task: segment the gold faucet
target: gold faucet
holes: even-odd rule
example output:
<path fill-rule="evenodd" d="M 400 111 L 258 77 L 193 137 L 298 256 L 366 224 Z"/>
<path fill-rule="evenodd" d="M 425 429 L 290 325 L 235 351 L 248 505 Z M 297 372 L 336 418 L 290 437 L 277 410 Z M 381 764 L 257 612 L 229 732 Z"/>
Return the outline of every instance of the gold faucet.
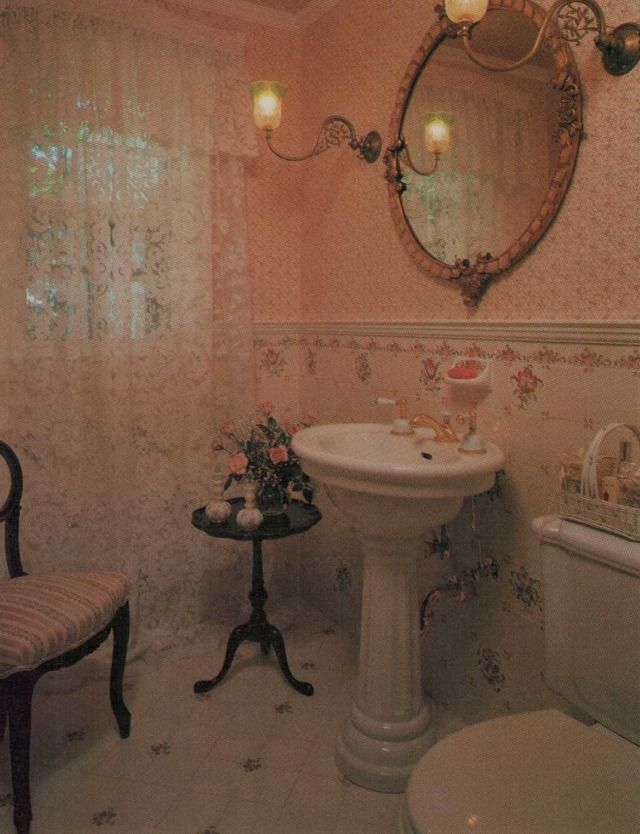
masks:
<path fill-rule="evenodd" d="M 407 416 L 407 409 L 408 403 L 406 399 L 401 399 L 382 397 L 376 397 L 376 405 L 397 405 L 400 409 L 400 416 L 393 421 L 391 433 L 395 435 L 413 436 L 415 428 L 431 428 L 434 432 L 436 442 L 448 443 L 453 442 L 458 443 L 459 439 L 450 424 L 450 414 L 443 414 L 442 423 L 431 416 L 424 413 L 417 414 L 410 421 Z"/>
<path fill-rule="evenodd" d="M 434 430 L 435 434 L 435 440 L 438 442 L 458 442 L 459 440 L 451 426 L 448 417 L 441 422 L 429 415 L 422 413 L 415 415 L 410 421 L 411 428 L 430 428 Z"/>

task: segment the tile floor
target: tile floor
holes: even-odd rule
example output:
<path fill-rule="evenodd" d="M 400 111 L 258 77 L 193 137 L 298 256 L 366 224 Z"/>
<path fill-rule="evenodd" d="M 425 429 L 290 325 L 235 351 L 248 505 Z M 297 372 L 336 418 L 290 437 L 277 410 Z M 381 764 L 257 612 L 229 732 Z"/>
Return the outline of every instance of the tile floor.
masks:
<path fill-rule="evenodd" d="M 273 657 L 263 658 L 256 644 L 242 644 L 227 678 L 212 692 L 196 697 L 191 687 L 196 679 L 212 677 L 219 670 L 229 628 L 222 628 L 178 653 L 174 650 L 145 663 L 132 663 L 126 678 L 126 699 L 133 716 L 130 739 L 120 740 L 108 701 L 107 681 L 92 681 L 73 692 L 35 692 L 32 755 L 33 834 L 319 834 L 396 834 L 401 795 L 376 794 L 349 783 L 333 766 L 333 748 L 337 732 L 348 713 L 355 681 L 358 643 L 314 610 L 299 604 L 297 618 L 284 632 L 290 665 L 295 677 L 313 682 L 316 692 L 311 698 L 300 695 L 285 682 Z M 0 832 L 13 834 L 7 741 L 0 756 Z M 440 734 L 460 726 L 453 716 L 435 715 Z M 70 676 L 83 665 L 56 674 Z"/>

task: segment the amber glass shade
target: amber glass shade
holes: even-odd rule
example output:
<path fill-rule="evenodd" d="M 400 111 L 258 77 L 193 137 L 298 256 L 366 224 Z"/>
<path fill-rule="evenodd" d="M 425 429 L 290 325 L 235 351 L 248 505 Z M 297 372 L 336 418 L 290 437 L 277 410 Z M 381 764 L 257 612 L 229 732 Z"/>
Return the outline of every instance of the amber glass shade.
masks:
<path fill-rule="evenodd" d="M 434 154 L 441 154 L 446 152 L 450 149 L 452 118 L 448 114 L 440 113 L 431 113 L 425 119 L 425 141 L 428 151 Z"/>
<path fill-rule="evenodd" d="M 465 23 L 472 24 L 477 22 L 482 19 L 487 11 L 488 5 L 488 0 L 445 0 L 445 11 L 449 19 L 454 23 Z"/>
<path fill-rule="evenodd" d="M 282 106 L 282 100 L 286 92 L 286 87 L 275 82 L 267 81 L 259 81 L 251 84 L 250 89 L 254 104 L 254 120 L 257 127 L 261 129 L 270 131 L 274 130 L 280 125 Z"/>

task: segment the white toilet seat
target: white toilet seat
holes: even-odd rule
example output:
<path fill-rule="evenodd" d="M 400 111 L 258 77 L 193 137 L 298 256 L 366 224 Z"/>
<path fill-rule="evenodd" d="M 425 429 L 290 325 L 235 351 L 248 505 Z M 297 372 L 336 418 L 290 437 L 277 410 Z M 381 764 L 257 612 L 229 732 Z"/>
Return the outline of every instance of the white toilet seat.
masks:
<path fill-rule="evenodd" d="M 636 834 L 640 831 L 640 756 L 614 738 L 596 732 L 555 709 L 499 718 L 474 725 L 448 736 L 432 748 L 415 767 L 409 782 L 402 814 L 402 834 L 459 834 L 469 831 L 485 834 Z"/>

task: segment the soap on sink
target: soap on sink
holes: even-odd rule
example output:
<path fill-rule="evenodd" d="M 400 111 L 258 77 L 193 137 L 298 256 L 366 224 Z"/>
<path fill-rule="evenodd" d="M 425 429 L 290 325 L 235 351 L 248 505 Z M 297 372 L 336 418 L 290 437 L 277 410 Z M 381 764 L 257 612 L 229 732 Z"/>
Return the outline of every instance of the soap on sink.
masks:
<path fill-rule="evenodd" d="M 456 366 L 448 370 L 448 376 L 455 379 L 471 379 L 478 376 L 478 372 L 476 368 L 467 366 Z"/>

